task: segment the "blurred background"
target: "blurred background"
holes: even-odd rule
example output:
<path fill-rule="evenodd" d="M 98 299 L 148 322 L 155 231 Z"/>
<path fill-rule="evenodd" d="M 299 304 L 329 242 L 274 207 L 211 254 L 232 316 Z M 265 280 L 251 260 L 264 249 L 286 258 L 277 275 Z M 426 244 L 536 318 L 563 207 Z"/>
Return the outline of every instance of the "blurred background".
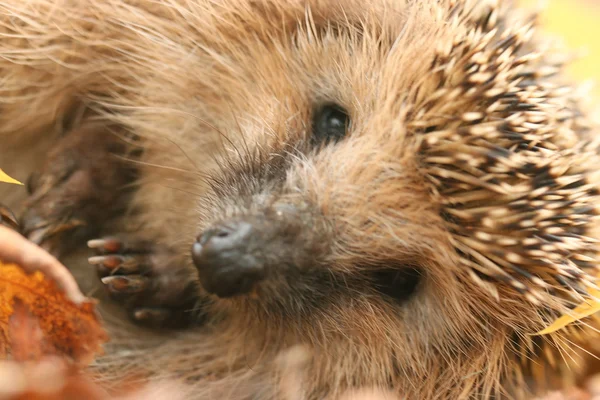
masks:
<path fill-rule="evenodd" d="M 600 0 L 517 0 L 517 2 L 527 7 L 542 8 L 542 14 L 543 29 L 549 33 L 560 36 L 568 47 L 573 50 L 582 53 L 583 57 L 577 60 L 569 69 L 570 74 L 580 80 L 594 80 L 595 82 L 593 94 L 600 100 Z"/>

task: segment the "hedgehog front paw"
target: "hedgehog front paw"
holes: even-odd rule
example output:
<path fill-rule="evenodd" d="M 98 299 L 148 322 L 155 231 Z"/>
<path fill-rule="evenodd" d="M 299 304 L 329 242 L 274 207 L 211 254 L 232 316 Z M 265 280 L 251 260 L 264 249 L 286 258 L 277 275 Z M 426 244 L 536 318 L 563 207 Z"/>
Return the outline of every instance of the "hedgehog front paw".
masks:
<path fill-rule="evenodd" d="M 103 222 L 119 213 L 125 207 L 128 190 L 135 175 L 135 170 L 128 164 L 119 159 L 115 154 L 125 154 L 126 150 L 125 143 L 104 125 L 87 125 L 69 133 L 52 148 L 42 170 L 32 175 L 27 182 L 27 188 L 30 195 L 26 201 L 20 216 L 22 232 L 28 239 L 44 248 L 56 256 L 60 256 L 65 250 L 97 234 Z"/>
<path fill-rule="evenodd" d="M 88 246 L 96 251 L 97 255 L 89 259 L 90 264 L 96 267 L 98 275 L 111 298 L 123 305 L 134 322 L 156 328 L 181 328 L 196 324 L 201 321 L 201 304 L 197 282 L 193 269 L 182 267 L 173 252 L 149 242 L 116 238 L 105 238 L 88 241 Z"/>
<path fill-rule="evenodd" d="M 14 230 L 18 232 L 19 230 L 19 224 L 17 219 L 15 215 L 9 208 L 5 206 L 0 203 L 0 225 L 5 226 Z"/>

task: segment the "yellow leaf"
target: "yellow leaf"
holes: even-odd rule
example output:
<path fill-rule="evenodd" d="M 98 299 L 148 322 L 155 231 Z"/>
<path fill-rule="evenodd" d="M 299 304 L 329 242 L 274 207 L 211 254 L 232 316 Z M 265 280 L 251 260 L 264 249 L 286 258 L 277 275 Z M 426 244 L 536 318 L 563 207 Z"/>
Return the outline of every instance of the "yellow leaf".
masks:
<path fill-rule="evenodd" d="M 585 303 L 581 304 L 568 314 L 560 317 L 549 326 L 541 331 L 538 332 L 534 335 L 546 335 L 557 331 L 567 326 L 572 323 L 594 314 L 600 311 L 600 291 L 594 290 L 590 290 L 590 294 L 595 298 L 587 301 Z"/>
<path fill-rule="evenodd" d="M 22 183 L 14 179 L 9 176 L 1 169 L 0 170 L 0 182 L 12 183 L 13 184 L 23 185 Z"/>

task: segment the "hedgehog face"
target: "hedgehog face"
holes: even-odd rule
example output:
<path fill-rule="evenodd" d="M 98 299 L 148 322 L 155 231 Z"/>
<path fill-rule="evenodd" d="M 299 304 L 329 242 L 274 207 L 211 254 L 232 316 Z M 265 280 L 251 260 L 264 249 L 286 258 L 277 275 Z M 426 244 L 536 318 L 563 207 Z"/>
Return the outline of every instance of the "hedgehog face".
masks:
<path fill-rule="evenodd" d="M 435 217 L 436 210 L 430 206 L 410 153 L 392 142 L 404 142 L 404 131 L 397 132 L 397 137 L 372 139 L 372 133 L 352 131 L 350 116 L 343 106 L 330 102 L 313 104 L 307 112 L 309 119 L 301 131 L 284 134 L 286 139 L 279 138 L 258 148 L 246 149 L 239 162 L 231 162 L 227 172 L 213 182 L 214 197 L 219 199 L 218 206 L 210 213 L 218 217 L 201 232 L 193 246 L 192 254 L 204 289 L 222 298 L 242 296 L 254 291 L 264 303 L 283 304 L 286 311 L 299 299 L 314 296 L 325 298 L 339 290 L 339 282 L 355 282 L 357 290 L 379 295 L 390 302 L 401 303 L 415 293 L 425 271 L 417 265 L 424 254 L 423 242 L 427 242 L 431 248 L 440 247 L 428 239 L 418 238 L 420 224 Z M 371 162 L 361 163 L 362 156 Z M 315 298 L 310 303 L 320 303 Z"/>
<path fill-rule="evenodd" d="M 472 355 L 475 342 L 492 341 L 485 330 L 473 328 L 478 324 L 486 324 L 472 307 L 479 301 L 476 290 L 460 282 L 455 256 L 447 242 L 447 231 L 418 168 L 417 156 L 406 135 L 402 118 L 389 121 L 389 125 L 373 131 L 375 115 L 362 114 L 348 105 L 330 101 L 307 103 L 303 123 L 292 120 L 298 131 L 288 127 L 277 137 L 265 137 L 260 145 L 248 150 L 252 155 L 230 163 L 226 172 L 218 174 L 212 186 L 213 194 L 202 200 L 203 214 L 212 216 L 202 228 L 193 246 L 192 255 L 204 290 L 212 294 L 216 305 L 269 326 L 277 326 L 279 322 L 309 337 L 291 339 L 289 344 L 307 344 L 328 359 L 314 362 L 317 368 L 333 368 L 320 376 L 345 371 L 334 367 L 354 358 L 366 359 L 366 365 L 379 365 L 359 373 L 346 371 L 357 383 L 385 385 L 398 379 L 393 374 L 412 374 L 405 384 L 425 379 L 431 368 L 450 351 Z M 466 358 L 458 358 L 449 369 L 458 374 Z M 474 365 L 481 367 L 482 359 L 475 357 Z M 290 121 L 290 114 L 283 114 L 283 119 Z"/>

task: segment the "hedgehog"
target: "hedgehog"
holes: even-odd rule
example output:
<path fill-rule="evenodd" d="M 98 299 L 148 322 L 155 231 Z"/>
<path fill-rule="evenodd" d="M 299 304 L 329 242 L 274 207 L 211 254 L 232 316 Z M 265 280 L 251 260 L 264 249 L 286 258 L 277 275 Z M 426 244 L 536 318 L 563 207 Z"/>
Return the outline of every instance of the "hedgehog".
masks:
<path fill-rule="evenodd" d="M 76 270 L 79 263 L 66 257 L 88 243 L 93 276 L 82 283 L 103 286 L 108 297 L 105 314 L 114 338 L 93 367 L 106 385 L 125 375 L 142 371 L 151 379 L 177 379 L 185 383 L 190 398 L 262 399 L 289 398 L 290 386 L 299 399 L 336 399 L 348 389 L 371 387 L 390 391 L 409 399 L 523 399 L 574 383 L 584 372 L 589 345 L 597 338 L 596 318 L 589 317 L 543 336 L 542 330 L 584 301 L 593 300 L 596 289 L 598 175 L 599 167 L 597 129 L 583 97 L 562 72 L 569 59 L 536 31 L 537 18 L 507 1 L 431 0 L 108 0 L 99 1 L 3 0 L 0 4 L 0 108 L 1 166 L 18 179 L 27 179 L 27 193 L 2 193 L 2 201 L 18 215 L 18 228 L 5 208 L 3 219 Z"/>

